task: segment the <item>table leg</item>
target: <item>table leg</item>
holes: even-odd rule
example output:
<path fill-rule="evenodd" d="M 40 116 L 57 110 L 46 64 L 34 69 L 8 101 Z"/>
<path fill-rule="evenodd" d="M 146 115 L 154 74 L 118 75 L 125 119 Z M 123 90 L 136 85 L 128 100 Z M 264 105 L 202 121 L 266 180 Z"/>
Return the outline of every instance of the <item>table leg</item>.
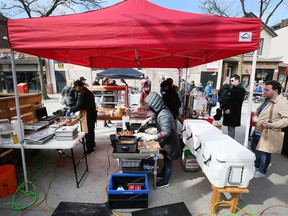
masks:
<path fill-rule="evenodd" d="M 61 153 L 59 153 L 59 165 L 61 168 L 65 167 L 65 155 Z"/>
<path fill-rule="evenodd" d="M 119 158 L 119 173 L 123 173 L 123 163 L 122 159 Z"/>
<path fill-rule="evenodd" d="M 77 175 L 77 171 L 76 167 L 74 154 L 73 149 L 72 147 L 71 151 L 71 155 L 73 164 L 74 171 L 76 182 L 77 188 L 79 188 L 79 184 Z"/>
<path fill-rule="evenodd" d="M 231 197 L 231 201 L 230 204 L 231 202 L 231 207 L 229 209 L 230 212 L 234 214 L 235 214 L 236 210 L 237 205 L 238 207 L 239 196 L 240 198 L 240 193 L 231 193 L 232 199 Z"/>
<path fill-rule="evenodd" d="M 156 189 L 157 181 L 157 159 L 154 158 L 154 168 L 153 172 L 154 178 L 154 189 Z"/>
<path fill-rule="evenodd" d="M 84 154 L 85 163 L 86 167 L 86 171 L 88 172 L 88 167 L 87 156 L 88 155 Z M 86 144 L 84 140 L 84 137 L 82 138 L 83 152 L 86 152 L 86 146 L 85 148 Z"/>

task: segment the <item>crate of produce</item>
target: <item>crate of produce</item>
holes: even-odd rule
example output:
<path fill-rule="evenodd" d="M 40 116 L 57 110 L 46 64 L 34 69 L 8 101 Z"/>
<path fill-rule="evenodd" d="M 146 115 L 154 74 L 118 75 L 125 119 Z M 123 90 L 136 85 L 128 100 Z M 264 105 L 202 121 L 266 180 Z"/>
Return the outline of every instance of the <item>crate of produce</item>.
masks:
<path fill-rule="evenodd" d="M 108 198 L 109 200 L 109 204 L 111 208 L 148 208 L 148 198 L 149 190 L 148 183 L 147 174 L 126 174 L 111 174 L 109 181 L 109 185 L 107 189 Z"/>

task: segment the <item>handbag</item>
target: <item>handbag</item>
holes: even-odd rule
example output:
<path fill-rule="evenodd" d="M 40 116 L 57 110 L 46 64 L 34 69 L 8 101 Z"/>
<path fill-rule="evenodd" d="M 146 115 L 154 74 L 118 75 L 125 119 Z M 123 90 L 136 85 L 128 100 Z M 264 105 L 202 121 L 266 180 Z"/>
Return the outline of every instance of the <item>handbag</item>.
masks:
<path fill-rule="evenodd" d="M 263 131 L 262 133 L 256 149 L 263 152 L 278 154 L 281 154 L 282 149 L 283 145 L 284 137 L 284 132 L 282 132 L 280 128 L 280 130 L 267 129 L 263 129 Z M 272 115 L 274 104 L 272 104 L 269 117 L 269 122 L 273 122 L 270 120 L 272 119 Z"/>

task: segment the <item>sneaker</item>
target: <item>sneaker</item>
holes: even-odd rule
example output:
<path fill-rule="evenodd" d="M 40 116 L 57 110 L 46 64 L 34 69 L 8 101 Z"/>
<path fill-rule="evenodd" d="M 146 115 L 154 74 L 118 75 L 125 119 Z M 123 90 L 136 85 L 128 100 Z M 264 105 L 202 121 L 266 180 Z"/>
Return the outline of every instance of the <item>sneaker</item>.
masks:
<path fill-rule="evenodd" d="M 109 121 L 108 119 L 107 124 L 114 125 L 114 124 L 110 119 Z"/>
<path fill-rule="evenodd" d="M 158 173 L 156 178 L 159 180 L 161 180 L 163 177 L 162 173 Z"/>
<path fill-rule="evenodd" d="M 170 186 L 169 185 L 169 183 L 166 183 L 161 180 L 157 182 L 156 186 L 158 189 L 162 188 Z"/>
<path fill-rule="evenodd" d="M 253 178 L 260 178 L 265 177 L 265 174 L 264 174 L 259 171 L 255 171 Z"/>

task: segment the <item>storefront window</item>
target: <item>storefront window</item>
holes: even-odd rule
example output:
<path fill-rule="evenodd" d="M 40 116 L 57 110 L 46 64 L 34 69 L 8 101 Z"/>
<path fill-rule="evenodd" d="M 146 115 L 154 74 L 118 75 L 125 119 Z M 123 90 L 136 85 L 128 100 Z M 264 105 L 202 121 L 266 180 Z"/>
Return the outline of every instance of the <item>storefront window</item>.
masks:
<path fill-rule="evenodd" d="M 256 83 L 264 83 L 269 80 L 272 80 L 273 78 L 274 69 L 256 69 L 256 73 L 255 80 Z"/>
<path fill-rule="evenodd" d="M 37 72 L 17 72 L 16 74 L 17 80 L 17 84 L 22 83 L 27 83 L 28 85 L 29 93 L 36 93 L 40 92 L 41 88 L 40 87 L 39 76 L 38 78 Z M 5 72 L 1 74 L 0 75 L 0 90 L 3 91 L 3 89 L 7 89 L 8 94 L 9 93 L 13 93 L 14 92 L 14 88 L 12 72 Z"/>

